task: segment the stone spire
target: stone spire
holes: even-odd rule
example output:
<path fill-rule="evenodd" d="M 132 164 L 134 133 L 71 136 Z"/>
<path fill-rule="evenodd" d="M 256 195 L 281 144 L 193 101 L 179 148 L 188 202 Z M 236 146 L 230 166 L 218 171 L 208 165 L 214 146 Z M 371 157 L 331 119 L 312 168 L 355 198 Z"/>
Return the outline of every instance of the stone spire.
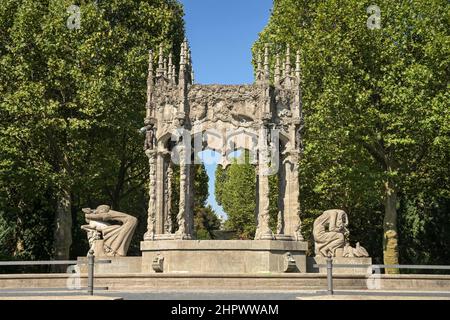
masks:
<path fill-rule="evenodd" d="M 192 56 L 190 47 L 188 43 L 187 44 L 186 56 L 187 58 L 187 70 L 189 78 L 189 83 L 192 84 L 193 82 L 193 73 L 192 60 Z"/>
<path fill-rule="evenodd" d="M 187 100 L 187 88 L 190 83 L 190 79 L 189 52 L 188 43 L 185 38 L 181 46 L 180 53 L 180 66 L 178 78 L 179 97 L 179 101 L 178 112 L 177 117 L 179 121 L 183 121 L 188 109 Z"/>
<path fill-rule="evenodd" d="M 262 72 L 263 69 L 262 60 L 261 54 L 259 52 L 258 57 L 258 61 L 257 59 L 258 67 L 258 71 L 261 72 Z"/>
<path fill-rule="evenodd" d="M 264 72 L 262 58 L 261 53 L 258 53 L 257 60 L 256 80 L 256 83 L 260 83 L 264 82 L 264 77 L 265 79 Z"/>
<path fill-rule="evenodd" d="M 290 46 L 288 43 L 286 51 L 285 69 L 285 75 L 286 77 L 291 76 L 291 68 L 290 51 Z"/>
<path fill-rule="evenodd" d="M 163 75 L 166 79 L 168 76 L 168 69 L 167 60 L 168 59 L 164 58 L 163 66 L 164 72 L 163 71 Z"/>
<path fill-rule="evenodd" d="M 188 67 L 189 68 L 191 64 L 191 53 L 190 48 L 188 43 L 186 41 L 186 48 L 185 46 L 186 54 L 186 63 Z"/>
<path fill-rule="evenodd" d="M 300 52 L 298 49 L 296 56 L 296 70 L 295 70 L 297 81 L 298 79 L 298 83 L 300 83 L 301 79 L 301 74 L 300 57 Z"/>
<path fill-rule="evenodd" d="M 170 83 L 172 83 L 174 82 L 173 67 L 173 58 L 172 53 L 169 54 L 168 71 L 168 78 Z"/>
<path fill-rule="evenodd" d="M 186 51 L 185 53 L 186 40 L 182 43 L 180 51 L 180 59 L 179 76 L 179 84 L 182 85 L 180 84 L 184 83 L 185 77 L 185 70 L 186 66 L 185 57 Z"/>
<path fill-rule="evenodd" d="M 266 42 L 265 46 L 264 59 L 264 70 L 265 80 L 269 80 L 270 78 L 269 61 L 269 46 Z"/>
<path fill-rule="evenodd" d="M 280 56 L 278 53 L 276 56 L 275 74 L 274 77 L 274 82 L 275 84 L 279 84 L 281 77 L 281 68 L 280 63 L 281 65 Z"/>
<path fill-rule="evenodd" d="M 172 79 L 172 83 L 175 84 L 176 84 L 176 67 L 173 63 L 172 68 L 172 76 L 171 74 Z"/>
<path fill-rule="evenodd" d="M 157 77 L 159 77 L 163 75 L 164 73 L 164 65 L 163 48 L 163 44 L 161 43 L 159 47 L 159 58 L 158 62 Z"/>
<path fill-rule="evenodd" d="M 150 107 L 151 100 L 151 96 L 153 85 L 153 51 L 151 50 L 149 50 L 149 56 L 148 69 L 147 88 L 147 111 Z"/>

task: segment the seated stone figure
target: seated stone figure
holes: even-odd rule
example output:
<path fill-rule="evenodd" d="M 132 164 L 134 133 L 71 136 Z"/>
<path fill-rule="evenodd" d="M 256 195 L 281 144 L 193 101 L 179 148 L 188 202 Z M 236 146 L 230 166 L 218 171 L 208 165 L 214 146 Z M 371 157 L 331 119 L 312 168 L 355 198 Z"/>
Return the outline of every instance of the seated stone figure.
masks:
<path fill-rule="evenodd" d="M 348 217 L 344 210 L 333 209 L 325 211 L 314 222 L 313 229 L 313 233 L 315 244 L 315 252 L 316 256 L 326 257 L 330 255 L 333 257 L 367 257 L 369 256 L 366 250 L 357 243 L 356 249 L 351 247 L 347 240 L 349 233 L 347 228 L 348 224 Z"/>
<path fill-rule="evenodd" d="M 87 232 L 87 234 L 90 246 L 96 256 L 126 256 L 129 246 L 137 224 L 137 219 L 130 215 L 120 212 L 112 210 L 106 205 L 100 205 L 95 210 L 88 208 L 83 209 L 83 213 L 85 214 L 85 219 L 88 225 L 83 225 L 81 228 Z"/>

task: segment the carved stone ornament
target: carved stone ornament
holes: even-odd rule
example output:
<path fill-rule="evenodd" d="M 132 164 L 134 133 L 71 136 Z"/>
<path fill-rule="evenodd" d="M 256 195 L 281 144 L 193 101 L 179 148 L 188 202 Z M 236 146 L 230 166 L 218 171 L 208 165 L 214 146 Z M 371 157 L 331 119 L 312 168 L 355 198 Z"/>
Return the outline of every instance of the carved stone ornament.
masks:
<path fill-rule="evenodd" d="M 291 68 L 292 60 L 288 44 L 282 69 L 278 60 L 273 84 L 270 72 L 270 45 L 266 44 L 258 62 L 257 78 L 253 84 L 231 85 L 202 85 L 193 83 L 191 54 L 188 42 L 184 41 L 181 45 L 179 66 L 175 66 L 173 57 L 164 55 L 168 50 L 166 42 L 160 44 L 157 69 L 153 65 L 154 61 L 152 51 L 150 52 L 147 85 L 146 119 L 153 118 L 152 124 L 147 123 L 145 146 L 145 152 L 149 159 L 149 197 L 147 229 L 143 239 L 149 241 L 167 239 L 192 239 L 193 227 L 193 184 L 191 164 L 182 159 L 192 159 L 191 141 L 195 143 L 195 138 L 210 130 L 216 130 L 218 138 L 209 132 L 209 138 L 202 141 L 201 148 L 215 150 L 222 154 L 221 163 L 225 166 L 230 163 L 227 155 L 242 148 L 250 151 L 252 163 L 258 172 L 258 192 L 257 228 L 255 240 L 271 240 L 276 239 L 302 241 L 297 174 L 298 166 L 298 157 L 296 153 L 299 143 L 296 139 L 296 126 L 292 122 L 301 117 L 300 72 L 300 56 L 298 52 L 295 68 Z M 285 180 L 284 194 L 280 194 L 281 209 L 275 235 L 269 225 L 269 184 L 268 175 L 277 174 L 275 162 L 289 168 L 289 175 L 280 176 Z M 171 197 L 169 177 L 166 169 L 170 160 L 179 160 L 180 169 L 178 211 L 173 213 L 168 202 Z M 173 155 L 171 157 L 160 157 L 160 152 Z M 280 129 L 279 133 L 273 133 L 274 128 Z M 188 134 L 177 135 L 181 131 Z M 170 217 L 174 218 L 172 227 Z M 280 155 L 279 150 L 286 152 Z M 178 154 L 178 159 L 173 159 Z"/>
<path fill-rule="evenodd" d="M 284 270 L 283 270 L 285 273 L 298 272 L 298 268 L 295 260 L 292 256 L 290 252 L 287 252 L 285 255 L 285 263 Z"/>
<path fill-rule="evenodd" d="M 152 262 L 152 266 L 153 270 L 157 273 L 162 273 L 164 270 L 164 258 L 159 252 L 155 257 Z"/>

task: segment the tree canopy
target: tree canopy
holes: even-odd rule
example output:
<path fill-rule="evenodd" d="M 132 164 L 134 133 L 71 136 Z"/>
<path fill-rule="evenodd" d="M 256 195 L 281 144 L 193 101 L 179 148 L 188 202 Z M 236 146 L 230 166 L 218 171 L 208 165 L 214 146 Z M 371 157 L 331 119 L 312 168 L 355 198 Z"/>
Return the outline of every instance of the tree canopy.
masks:
<path fill-rule="evenodd" d="M 78 228 L 83 219 L 80 209 L 86 206 L 92 207 L 104 203 L 111 204 L 114 209 L 122 210 L 139 217 L 141 222 L 130 251 L 135 253 L 145 228 L 147 202 L 145 189 L 148 176 L 148 161 L 142 150 L 143 137 L 138 133 L 145 115 L 146 84 L 149 49 L 156 50 L 160 43 L 177 58 L 184 37 L 183 7 L 175 0 L 142 0 L 82 1 L 74 10 L 72 0 L 2 0 L 0 8 L 0 174 L 0 241 L 3 255 L 21 258 L 66 257 L 85 254 L 87 246 L 85 234 Z"/>
<path fill-rule="evenodd" d="M 383 256 L 386 264 L 399 262 L 398 247 L 401 262 L 449 262 L 448 250 L 434 250 L 433 258 L 427 253 L 434 247 L 445 247 L 441 237 L 448 237 L 448 204 L 450 199 L 449 166 L 450 143 L 450 118 L 448 81 L 450 67 L 449 8 L 446 0 L 393 1 L 383 0 L 377 2 L 380 20 L 374 21 L 375 10 L 368 9 L 372 2 L 352 0 L 337 1 L 275 0 L 271 18 L 253 48 L 255 54 L 261 51 L 265 43 L 270 43 L 273 52 L 282 53 L 287 44 L 301 51 L 302 87 L 305 128 L 303 133 L 305 148 L 300 165 L 300 174 L 302 217 L 306 234 L 310 235 L 312 222 L 323 210 L 338 207 L 349 213 L 353 238 L 369 248 L 371 255 L 377 260 Z"/>

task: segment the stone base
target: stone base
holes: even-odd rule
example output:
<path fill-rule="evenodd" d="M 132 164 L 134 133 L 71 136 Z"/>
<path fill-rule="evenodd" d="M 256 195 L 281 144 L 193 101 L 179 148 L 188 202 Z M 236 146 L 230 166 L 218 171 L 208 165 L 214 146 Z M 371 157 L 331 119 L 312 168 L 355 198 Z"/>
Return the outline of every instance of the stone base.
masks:
<path fill-rule="evenodd" d="M 314 264 L 323 265 L 327 265 L 327 257 L 308 257 L 307 262 L 308 266 L 307 270 L 311 273 L 327 273 L 327 267 L 315 268 L 313 266 Z M 333 264 L 340 264 L 363 265 L 372 265 L 372 258 L 356 258 L 334 257 L 333 260 Z M 349 267 L 347 268 L 333 268 L 333 274 L 357 274 L 364 275 L 368 274 L 367 268 L 358 267 L 354 268 Z"/>
<path fill-rule="evenodd" d="M 197 292 L 201 290 L 214 291 L 225 291 L 238 290 L 252 291 L 259 290 L 267 292 L 267 290 L 286 291 L 291 290 L 295 291 L 304 290 L 325 291 L 327 287 L 327 281 L 326 274 L 297 273 L 245 274 L 220 274 L 192 274 L 140 273 L 134 274 L 125 273 L 121 274 L 95 274 L 95 288 L 106 287 L 112 291 L 139 291 L 176 291 L 185 290 L 191 292 Z M 380 290 L 387 291 L 428 292 L 428 296 L 433 292 L 445 293 L 450 291 L 450 275 L 432 275 L 410 274 L 390 275 L 380 274 Z M 52 288 L 60 288 L 67 291 L 68 281 L 74 281 L 73 275 L 66 273 L 56 274 L 0 274 L 0 290 L 11 289 L 30 289 L 35 292 L 37 288 L 47 289 Z M 336 290 L 368 290 L 365 292 L 377 292 L 367 289 L 368 280 L 365 275 L 342 275 L 333 276 L 333 285 Z M 87 287 L 87 273 L 80 273 L 81 287 Z M 98 294 L 98 290 L 93 292 Z"/>
<path fill-rule="evenodd" d="M 155 234 L 147 235 L 148 234 L 144 235 L 144 241 L 152 241 L 171 240 L 191 240 L 191 236 L 186 234 Z"/>
<path fill-rule="evenodd" d="M 96 260 L 111 260 L 111 263 L 104 263 L 95 264 L 94 270 L 95 274 L 106 274 L 129 273 L 140 273 L 142 264 L 142 257 L 96 257 Z M 87 263 L 87 257 L 78 257 L 77 260 L 80 264 L 78 264 L 81 273 L 87 273 L 88 268 Z"/>
<path fill-rule="evenodd" d="M 237 273 L 241 274 L 258 273 L 306 272 L 306 257 L 307 243 L 298 241 L 249 240 L 163 240 L 159 241 L 141 241 L 142 261 L 142 273 L 154 273 L 152 263 L 156 257 L 163 258 L 163 273 L 195 273 L 228 274 Z M 297 268 L 291 268 L 294 261 Z"/>

